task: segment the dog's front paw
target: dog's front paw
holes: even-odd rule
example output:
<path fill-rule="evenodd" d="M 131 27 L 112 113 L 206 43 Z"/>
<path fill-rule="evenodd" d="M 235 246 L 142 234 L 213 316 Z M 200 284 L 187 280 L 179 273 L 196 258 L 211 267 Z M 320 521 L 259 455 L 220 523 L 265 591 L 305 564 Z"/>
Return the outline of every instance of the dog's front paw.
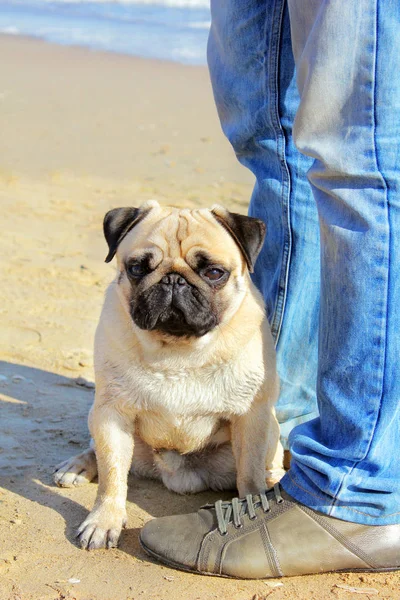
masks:
<path fill-rule="evenodd" d="M 119 510 L 114 507 L 112 508 L 101 504 L 98 508 L 94 508 L 79 528 L 76 536 L 81 547 L 88 550 L 104 548 L 112 548 L 117 547 L 122 528 L 126 526 L 127 519 L 125 510 Z"/>
<path fill-rule="evenodd" d="M 269 470 L 266 473 L 266 481 L 267 489 L 272 488 L 275 484 L 279 482 L 281 478 L 285 475 L 285 470 L 281 468 L 277 468 Z"/>
<path fill-rule="evenodd" d="M 55 467 L 53 474 L 54 482 L 60 487 L 73 487 L 87 484 L 95 478 L 97 474 L 97 465 L 95 453 L 92 449 L 89 449 L 80 454 L 64 461 Z"/>

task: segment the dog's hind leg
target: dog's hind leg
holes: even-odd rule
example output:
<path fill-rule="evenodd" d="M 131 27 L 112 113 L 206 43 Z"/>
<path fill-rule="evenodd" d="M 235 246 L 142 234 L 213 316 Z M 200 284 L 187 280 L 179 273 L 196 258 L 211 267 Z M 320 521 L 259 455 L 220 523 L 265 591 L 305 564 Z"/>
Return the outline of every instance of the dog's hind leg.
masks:
<path fill-rule="evenodd" d="M 53 481 L 60 487 L 72 487 L 84 485 L 93 480 L 97 475 L 97 464 L 93 440 L 91 440 L 91 447 L 80 454 L 70 458 L 57 465 L 53 473 Z M 161 479 L 161 475 L 154 461 L 153 449 L 135 435 L 135 440 L 134 453 L 131 471 L 134 475 L 140 478 Z"/>
<path fill-rule="evenodd" d="M 208 486 L 196 469 L 191 460 L 192 455 L 183 455 L 174 450 L 164 450 L 154 454 L 155 460 L 160 472 L 162 481 L 168 489 L 179 494 L 188 494 L 197 493 L 206 490 Z"/>
<path fill-rule="evenodd" d="M 161 475 L 154 459 L 154 452 L 152 448 L 137 435 L 134 435 L 134 450 L 131 471 L 136 477 L 140 478 L 161 480 Z"/>
<path fill-rule="evenodd" d="M 231 444 L 229 443 L 224 443 L 203 453 L 201 451 L 198 456 L 198 471 L 202 478 L 207 484 L 207 488 L 215 491 L 232 490 L 236 490 L 236 466 Z"/>
<path fill-rule="evenodd" d="M 235 462 L 230 442 L 216 446 L 211 446 L 199 451 L 183 455 L 175 451 L 164 451 L 155 455 L 155 460 L 160 469 L 162 481 L 167 488 L 181 494 L 197 493 L 209 489 L 217 491 L 236 489 L 236 471 Z"/>
<path fill-rule="evenodd" d="M 82 453 L 68 459 L 57 465 L 53 473 L 53 479 L 56 484 L 61 487 L 72 487 L 85 485 L 94 479 L 97 475 L 97 465 L 95 452 L 92 447 L 86 450 Z"/>

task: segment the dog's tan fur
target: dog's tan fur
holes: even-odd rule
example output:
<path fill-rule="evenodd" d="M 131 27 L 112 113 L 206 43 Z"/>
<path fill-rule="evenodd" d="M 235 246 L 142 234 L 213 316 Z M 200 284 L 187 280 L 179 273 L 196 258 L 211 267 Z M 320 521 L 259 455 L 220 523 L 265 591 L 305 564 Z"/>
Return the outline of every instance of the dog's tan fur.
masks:
<path fill-rule="evenodd" d="M 232 237 L 216 219 L 214 214 L 225 214 L 222 208 L 189 210 L 161 207 L 154 202 L 147 205 L 148 215 L 130 231 L 119 245 L 117 253 L 117 274 L 107 291 L 95 341 L 96 396 L 88 421 L 95 446 L 59 467 L 54 478 L 59 485 L 78 485 L 91 480 L 97 474 L 96 459 L 99 477 L 98 496 L 94 508 L 80 528 L 81 546 L 90 548 L 115 546 L 126 518 L 127 475 L 132 462 L 136 475 L 161 479 L 167 487 L 179 493 L 196 492 L 207 488 L 220 489 L 233 488 L 236 482 L 240 496 L 258 492 L 282 476 L 282 451 L 279 441 L 279 428 L 274 411 L 278 390 L 274 347 L 261 296 L 252 284 L 242 252 Z M 225 265 L 230 271 L 229 281 L 214 294 L 220 318 L 219 325 L 202 337 L 175 337 L 155 331 L 147 331 L 135 326 L 130 313 L 132 287 L 125 271 L 126 258 L 144 251 L 152 251 L 154 270 L 148 281 L 149 286 L 159 280 L 163 273 L 178 272 L 199 288 L 205 285 L 191 267 L 195 253 L 200 250 L 208 252 L 218 264 Z"/>

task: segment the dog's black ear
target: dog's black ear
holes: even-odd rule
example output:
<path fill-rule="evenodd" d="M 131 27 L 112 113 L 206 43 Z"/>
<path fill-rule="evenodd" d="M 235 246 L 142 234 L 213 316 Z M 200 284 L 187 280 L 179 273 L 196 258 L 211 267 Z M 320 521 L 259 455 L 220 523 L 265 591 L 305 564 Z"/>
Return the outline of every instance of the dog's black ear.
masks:
<path fill-rule="evenodd" d="M 142 210 L 138 208 L 130 207 L 126 207 L 122 208 L 116 208 L 107 212 L 104 218 L 103 225 L 104 235 L 109 247 L 109 252 L 105 260 L 106 263 L 110 262 L 113 258 L 117 250 L 118 246 L 125 237 L 131 230 L 138 223 L 148 214 L 149 210 Z"/>
<path fill-rule="evenodd" d="M 264 241 L 266 230 L 266 226 L 264 222 L 259 219 L 242 215 L 236 213 L 232 213 L 219 206 L 215 206 L 212 210 L 212 213 L 216 219 L 231 235 L 239 247 L 246 261 L 249 271 L 253 273 L 255 263 Z"/>

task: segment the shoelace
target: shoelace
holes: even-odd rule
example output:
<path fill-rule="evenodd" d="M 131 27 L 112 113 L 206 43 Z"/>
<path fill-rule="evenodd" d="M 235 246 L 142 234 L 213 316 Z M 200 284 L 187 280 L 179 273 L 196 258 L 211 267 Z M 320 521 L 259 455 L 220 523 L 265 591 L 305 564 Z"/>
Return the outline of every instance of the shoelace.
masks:
<path fill-rule="evenodd" d="M 256 518 L 256 508 L 261 506 L 265 514 L 271 510 L 269 501 L 266 495 L 273 493 L 275 501 L 280 505 L 284 500 L 281 495 L 280 491 L 279 482 L 273 488 L 265 492 L 255 496 L 248 494 L 244 499 L 234 498 L 229 502 L 220 500 L 215 503 L 215 508 L 219 532 L 222 536 L 227 534 L 227 525 L 232 522 L 236 528 L 242 527 L 241 517 L 247 513 L 252 521 Z"/>

